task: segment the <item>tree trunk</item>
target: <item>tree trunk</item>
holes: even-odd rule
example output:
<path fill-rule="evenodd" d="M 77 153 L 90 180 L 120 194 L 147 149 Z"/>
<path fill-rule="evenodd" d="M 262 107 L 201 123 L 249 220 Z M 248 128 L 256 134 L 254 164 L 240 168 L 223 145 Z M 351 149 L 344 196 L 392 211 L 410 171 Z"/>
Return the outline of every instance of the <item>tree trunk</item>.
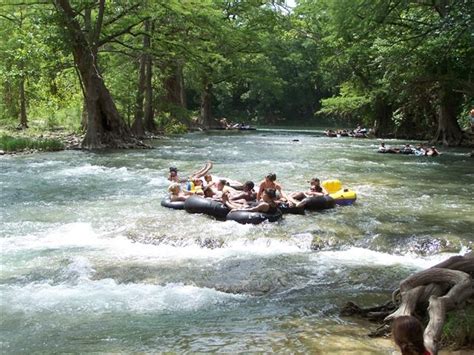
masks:
<path fill-rule="evenodd" d="M 438 127 L 437 132 L 432 142 L 441 142 L 447 146 L 456 146 L 460 144 L 463 138 L 462 131 L 457 121 L 456 109 L 458 102 L 459 94 L 455 93 L 447 84 L 442 84 L 439 92 L 440 106 L 440 110 L 438 118 Z"/>
<path fill-rule="evenodd" d="M 20 129 L 24 129 L 28 128 L 27 116 L 26 107 L 25 83 L 25 78 L 22 76 L 20 79 L 20 122 L 19 127 Z"/>
<path fill-rule="evenodd" d="M 203 126 L 205 128 L 210 128 L 212 123 L 211 108 L 211 96 L 212 84 L 208 83 L 205 83 L 204 86 L 203 90 L 201 94 L 201 104 L 200 111 L 199 124 Z"/>
<path fill-rule="evenodd" d="M 183 71 L 184 64 L 182 60 L 178 60 L 177 74 L 179 83 L 179 94 L 180 104 L 182 108 L 187 108 L 186 97 L 185 87 Z"/>
<path fill-rule="evenodd" d="M 447 146 L 456 146 L 461 143 L 463 136 L 456 118 L 456 109 L 459 103 L 460 95 L 454 92 L 452 87 L 447 82 L 441 81 L 440 86 L 439 94 L 440 108 L 438 116 L 438 125 L 437 132 L 433 139 L 433 143 L 440 142 Z M 448 17 L 451 3 L 451 0 L 440 0 L 433 3 L 435 9 L 438 13 L 440 17 L 444 19 Z M 450 77 L 450 66 L 448 61 L 445 58 L 438 67 L 440 77 Z"/>
<path fill-rule="evenodd" d="M 383 97 L 378 96 L 375 101 L 375 113 L 376 119 L 375 117 L 374 132 L 376 137 L 388 137 L 393 136 L 394 130 L 395 130 L 395 126 L 392 120 L 392 110 Z"/>
<path fill-rule="evenodd" d="M 140 58 L 139 69 L 138 86 L 135 106 L 135 110 L 134 121 L 131 129 L 134 134 L 138 137 L 145 137 L 144 118 L 144 108 L 143 110 L 146 79 L 145 75 L 146 73 L 146 54 L 142 53 Z M 145 42 L 144 45 L 145 48 Z"/>
<path fill-rule="evenodd" d="M 145 105 L 144 122 L 144 126 L 147 131 L 152 132 L 156 132 L 156 125 L 154 119 L 153 94 L 152 83 L 152 74 L 153 76 L 152 69 L 153 71 L 152 59 L 150 55 L 147 55 L 146 61 L 145 84 Z"/>
<path fill-rule="evenodd" d="M 181 70 L 177 62 L 174 61 L 167 66 L 171 73 L 167 77 L 165 80 L 164 85 L 166 92 L 165 98 L 166 102 L 172 105 L 182 107 L 181 79 L 182 75 L 181 74 Z"/>
<path fill-rule="evenodd" d="M 144 122 L 144 127 L 146 131 L 152 132 L 156 132 L 156 125 L 154 119 L 153 94 L 152 80 L 153 74 L 153 68 L 152 57 L 149 53 L 145 53 L 145 87 Z M 147 34 L 153 31 L 154 28 L 153 23 L 148 20 L 145 23 L 145 31 Z M 151 51 L 151 39 L 149 35 L 145 35 L 144 40 L 144 47 Z"/>
<path fill-rule="evenodd" d="M 141 143 L 134 139 L 129 129 L 120 116 L 111 95 L 104 82 L 99 72 L 97 62 L 97 48 L 95 43 L 88 43 L 85 33 L 81 29 L 79 22 L 76 19 L 76 13 L 71 7 L 68 0 L 56 0 L 56 4 L 62 25 L 67 31 L 71 39 L 72 49 L 74 60 L 80 74 L 80 79 L 85 90 L 87 111 L 88 116 L 87 129 L 82 145 L 84 149 L 113 148 L 128 148 L 139 146 Z"/>
<path fill-rule="evenodd" d="M 185 96 L 183 72 L 183 62 L 180 60 L 173 60 L 168 62 L 164 66 L 164 70 L 168 73 L 163 83 L 165 94 L 162 100 L 162 109 L 166 112 L 170 112 L 172 117 L 176 119 L 183 124 L 188 125 L 189 123 L 182 109 L 186 107 Z"/>
<path fill-rule="evenodd" d="M 83 132 L 87 131 L 87 123 L 88 119 L 87 108 L 87 103 L 85 98 L 84 98 L 82 107 L 81 122 L 81 127 Z"/>

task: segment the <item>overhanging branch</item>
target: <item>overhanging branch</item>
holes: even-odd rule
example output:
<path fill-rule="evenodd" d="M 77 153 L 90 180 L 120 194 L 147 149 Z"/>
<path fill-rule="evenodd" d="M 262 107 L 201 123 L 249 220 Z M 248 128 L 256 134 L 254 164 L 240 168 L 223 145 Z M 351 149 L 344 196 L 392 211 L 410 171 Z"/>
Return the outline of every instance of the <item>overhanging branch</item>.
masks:
<path fill-rule="evenodd" d="M 98 42 L 98 47 L 100 47 L 109 42 L 122 35 L 127 33 L 131 34 L 131 29 L 143 22 L 146 18 L 143 18 L 138 21 L 119 31 L 106 37 L 99 41 Z"/>

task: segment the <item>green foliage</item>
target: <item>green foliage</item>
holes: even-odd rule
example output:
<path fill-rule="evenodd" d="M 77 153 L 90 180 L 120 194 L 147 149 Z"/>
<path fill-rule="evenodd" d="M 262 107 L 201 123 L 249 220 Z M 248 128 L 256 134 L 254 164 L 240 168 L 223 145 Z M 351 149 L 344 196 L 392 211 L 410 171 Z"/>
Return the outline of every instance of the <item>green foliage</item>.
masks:
<path fill-rule="evenodd" d="M 157 120 L 157 122 L 158 126 L 162 129 L 164 133 L 168 135 L 171 134 L 182 134 L 188 132 L 188 129 L 186 125 L 178 121 L 176 118 L 172 117 L 170 113 L 163 113 Z"/>
<path fill-rule="evenodd" d="M 454 312 L 448 313 L 446 321 L 443 328 L 443 332 L 441 342 L 446 346 L 457 349 L 464 347 L 472 347 L 474 344 L 474 305 L 470 304 L 465 309 Z"/>
<path fill-rule="evenodd" d="M 292 10 L 285 9 L 282 1 L 260 0 L 231 1 L 227 0 L 180 0 L 137 2 L 122 0 L 106 1 L 102 31 L 98 35 L 98 68 L 124 120 L 131 126 L 136 110 L 140 57 L 145 54 L 153 58 L 153 108 L 163 127 L 174 126 L 168 114 L 183 125 L 189 124 L 189 110 L 200 110 L 203 88 L 209 88 L 214 116 L 271 124 L 287 120 L 310 120 L 316 116 L 353 123 L 363 121 L 368 125 L 374 125 L 383 115 L 391 129 L 429 133 L 436 131 L 437 117 L 440 111 L 440 87 L 448 87 L 457 98 L 454 109 L 462 126 L 466 124 L 465 113 L 473 102 L 474 52 L 471 33 L 474 26 L 474 10 L 469 0 L 444 0 L 439 2 L 350 0 L 299 0 Z M 0 117 L 2 126 L 16 126 L 20 111 L 20 85 L 24 84 L 29 125 L 34 129 L 57 129 L 80 130 L 83 95 L 70 49 L 71 39 L 57 23 L 57 12 L 52 4 L 38 4 L 27 6 L 3 5 L 0 20 Z M 81 14 L 77 18 L 82 30 L 92 37 L 98 16 L 98 0 L 69 2 Z M 176 84 L 185 85 L 187 109 L 177 102 Z M 154 27 L 146 33 L 151 37 L 151 46 L 144 50 L 143 37 L 145 33 L 144 18 Z M 173 128 L 166 131 L 179 131 L 183 128 Z"/>
<path fill-rule="evenodd" d="M 16 138 L 6 135 L 2 135 L 0 138 L 0 149 L 9 152 L 20 151 L 32 149 L 44 151 L 54 151 L 63 150 L 64 146 L 62 142 L 56 139 L 35 139 L 24 137 Z"/>
<path fill-rule="evenodd" d="M 319 115 L 323 115 L 340 118 L 348 122 L 356 123 L 354 119 L 367 121 L 367 112 L 372 101 L 370 97 L 359 94 L 352 88 L 349 83 L 344 83 L 341 87 L 340 94 L 341 95 L 321 100 L 322 108 L 316 113 Z"/>

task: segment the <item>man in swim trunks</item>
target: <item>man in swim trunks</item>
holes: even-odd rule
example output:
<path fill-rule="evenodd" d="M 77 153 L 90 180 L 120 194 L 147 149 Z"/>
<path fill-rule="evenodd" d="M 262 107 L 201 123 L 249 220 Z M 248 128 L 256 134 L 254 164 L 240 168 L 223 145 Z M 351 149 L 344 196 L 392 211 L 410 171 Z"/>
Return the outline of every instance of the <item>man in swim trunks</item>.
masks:
<path fill-rule="evenodd" d="M 264 180 L 260 182 L 259 189 L 257 195 L 257 201 L 259 201 L 260 200 L 264 190 L 270 188 L 268 189 L 273 189 L 277 191 L 277 198 L 282 199 L 286 199 L 286 195 L 282 192 L 282 188 L 280 184 L 276 183 L 276 174 L 274 173 L 271 173 L 267 174 Z"/>

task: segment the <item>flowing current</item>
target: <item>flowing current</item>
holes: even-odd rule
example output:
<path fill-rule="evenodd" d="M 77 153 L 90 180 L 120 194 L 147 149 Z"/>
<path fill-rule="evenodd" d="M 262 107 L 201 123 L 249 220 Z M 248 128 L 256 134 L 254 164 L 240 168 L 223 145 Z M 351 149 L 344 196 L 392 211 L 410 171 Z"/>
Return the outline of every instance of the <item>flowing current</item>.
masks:
<path fill-rule="evenodd" d="M 401 280 L 414 272 L 431 266 L 453 255 L 466 252 L 472 245 L 474 225 L 474 165 L 466 150 L 445 150 L 443 155 L 433 158 L 375 153 L 380 141 L 323 137 L 320 131 L 259 130 L 254 132 L 196 133 L 153 141 L 156 149 L 99 153 L 72 151 L 0 157 L 0 263 L 0 349 L 5 353 L 60 352 L 261 352 L 359 353 L 391 354 L 395 347 L 390 340 L 370 339 L 366 335 L 376 325 L 339 316 L 339 308 L 349 300 L 367 306 L 385 302 Z M 309 178 L 338 179 L 358 194 L 356 205 L 302 215 L 286 215 L 280 222 L 255 226 L 216 221 L 209 217 L 163 208 L 159 203 L 166 195 L 168 166 L 177 166 L 182 177 L 200 168 L 206 160 L 214 161 L 213 174 L 243 181 L 259 181 L 269 172 L 274 172 L 286 191 L 307 190 Z M 401 141 L 386 141 L 390 145 L 401 145 Z"/>

